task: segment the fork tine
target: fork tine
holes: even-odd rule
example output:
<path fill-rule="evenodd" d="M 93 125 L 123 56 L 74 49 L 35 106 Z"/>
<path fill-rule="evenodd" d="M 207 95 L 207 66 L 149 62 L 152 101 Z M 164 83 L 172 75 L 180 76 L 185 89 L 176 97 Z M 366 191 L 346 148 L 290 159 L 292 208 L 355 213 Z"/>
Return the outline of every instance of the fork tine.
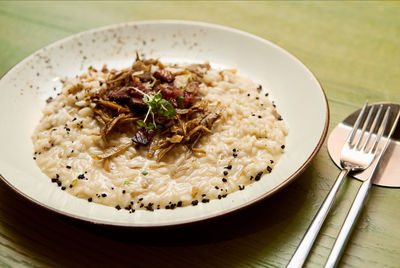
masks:
<path fill-rule="evenodd" d="M 366 152 L 366 148 L 368 144 L 370 139 L 371 139 L 373 132 L 380 117 L 383 107 L 383 105 L 381 104 L 376 114 L 373 122 L 368 132 L 369 132 L 369 134 L 361 150 L 365 152 Z"/>
<path fill-rule="evenodd" d="M 368 101 L 367 100 L 363 107 L 352 129 L 352 130 L 349 135 L 346 142 L 349 144 L 351 143 L 355 135 L 361 121 L 363 117 L 365 112 L 368 105 Z"/>
<path fill-rule="evenodd" d="M 357 149 L 362 139 L 362 138 L 364 135 L 366 129 L 369 124 L 372 114 L 375 108 L 375 106 L 372 106 L 370 109 L 366 119 L 363 125 L 363 127 L 361 133 L 358 138 L 358 139 L 354 147 L 356 149 Z"/>
<path fill-rule="evenodd" d="M 380 126 L 376 136 L 375 141 L 369 152 L 369 153 L 374 152 L 374 154 L 377 148 L 377 145 L 384 132 L 386 128 L 390 112 L 391 107 L 389 106 L 386 111 L 383 119 Z"/>

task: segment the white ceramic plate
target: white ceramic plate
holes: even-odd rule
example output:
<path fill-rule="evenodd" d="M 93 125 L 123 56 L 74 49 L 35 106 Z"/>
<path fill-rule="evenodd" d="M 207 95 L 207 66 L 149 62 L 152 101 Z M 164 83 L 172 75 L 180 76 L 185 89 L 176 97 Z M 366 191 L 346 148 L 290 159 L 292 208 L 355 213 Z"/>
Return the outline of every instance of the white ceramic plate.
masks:
<path fill-rule="evenodd" d="M 261 200 L 280 189 L 293 179 L 308 165 L 320 148 L 326 135 L 329 118 L 329 112 L 326 98 L 322 89 L 314 76 L 300 61 L 281 48 L 263 39 L 245 32 L 221 26 L 197 22 L 181 21 L 144 21 L 109 26 L 77 34 L 59 41 L 41 49 L 12 68 L 0 81 L 0 120 L 1 124 L 0 139 L 0 172 L 2 179 L 16 191 L 32 201 L 52 211 L 90 222 L 120 226 L 139 227 L 158 227 L 184 224 L 212 218 L 232 212 Z M 83 73 L 90 65 L 99 69 L 105 62 L 111 67 L 125 67 L 130 65 L 135 57 L 135 50 L 147 58 L 158 57 L 163 61 L 192 62 L 202 62 L 209 61 L 213 67 L 236 68 L 239 74 L 250 77 L 268 91 L 290 130 L 287 139 L 285 153 L 271 174 L 266 175 L 259 181 L 250 185 L 243 191 L 238 191 L 221 200 L 215 200 L 208 203 L 171 210 L 137 211 L 131 214 L 127 211 L 88 202 L 63 192 L 45 176 L 41 172 L 32 158 L 33 148 L 30 137 L 41 116 L 41 111 L 48 97 L 55 94 L 61 87 L 60 82 L 56 79 Z"/>

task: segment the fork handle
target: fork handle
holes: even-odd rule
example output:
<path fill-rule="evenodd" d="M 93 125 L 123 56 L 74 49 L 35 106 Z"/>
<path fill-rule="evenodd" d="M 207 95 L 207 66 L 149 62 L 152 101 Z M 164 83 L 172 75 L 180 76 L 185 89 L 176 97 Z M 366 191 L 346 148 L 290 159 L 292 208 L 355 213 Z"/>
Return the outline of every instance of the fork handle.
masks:
<path fill-rule="evenodd" d="M 362 183 L 361 187 L 360 187 L 351 207 L 348 213 L 333 247 L 324 268 L 331 268 L 336 267 L 345 248 L 347 242 L 358 218 L 361 213 L 360 213 L 365 202 L 372 184 L 372 176 Z"/>
<path fill-rule="evenodd" d="M 323 203 L 312 221 L 312 222 L 287 266 L 287 268 L 295 268 L 302 267 L 317 236 L 320 230 L 322 225 L 328 214 L 333 204 L 337 193 L 343 181 L 344 177 L 349 173 L 349 169 L 343 169 L 337 178 L 327 197 L 325 199 Z"/>

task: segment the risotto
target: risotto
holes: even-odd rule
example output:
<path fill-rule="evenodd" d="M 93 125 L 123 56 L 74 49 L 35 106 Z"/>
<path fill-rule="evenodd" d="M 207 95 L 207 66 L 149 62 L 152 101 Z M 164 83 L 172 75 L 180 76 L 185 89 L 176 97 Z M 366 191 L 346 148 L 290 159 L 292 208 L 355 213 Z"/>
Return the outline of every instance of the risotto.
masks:
<path fill-rule="evenodd" d="M 165 65 L 157 60 L 141 60 L 137 58 L 131 67 L 121 70 L 110 70 L 105 66 L 100 70 L 91 68 L 81 76 L 63 81 L 63 90 L 54 98 L 49 98 L 43 111 L 43 115 L 32 136 L 35 160 L 40 169 L 61 189 L 79 198 L 132 212 L 138 209 L 154 210 L 159 209 L 169 209 L 208 202 L 226 197 L 230 193 L 240 190 L 262 178 L 266 180 L 285 149 L 285 137 L 288 131 L 275 106 L 261 86 L 244 77 L 238 76 L 235 70 L 214 70 L 208 64 L 186 65 Z"/>

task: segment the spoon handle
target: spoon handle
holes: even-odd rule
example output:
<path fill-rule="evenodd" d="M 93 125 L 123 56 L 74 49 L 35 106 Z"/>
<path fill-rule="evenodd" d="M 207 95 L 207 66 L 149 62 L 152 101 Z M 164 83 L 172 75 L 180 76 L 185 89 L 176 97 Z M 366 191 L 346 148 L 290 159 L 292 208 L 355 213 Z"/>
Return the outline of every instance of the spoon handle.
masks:
<path fill-rule="evenodd" d="M 351 233 L 359 216 L 363 206 L 367 197 L 372 184 L 372 175 L 368 180 L 364 181 L 361 186 L 354 201 L 342 227 L 337 238 L 325 265 L 325 268 L 331 268 L 336 267 L 344 250 Z"/>
<path fill-rule="evenodd" d="M 378 156 L 369 178 L 363 182 L 350 209 L 333 247 L 324 268 L 330 268 L 335 267 L 338 263 L 343 252 L 350 235 L 354 227 L 363 206 L 372 184 L 372 180 L 375 172 L 382 157 L 385 153 L 391 141 L 391 137 L 393 134 L 400 118 L 400 109 L 395 118 L 392 126 L 384 144 L 383 148 Z"/>
<path fill-rule="evenodd" d="M 328 214 L 333 204 L 337 193 L 342 183 L 344 178 L 348 174 L 349 170 L 347 169 L 343 169 L 337 178 L 327 197 L 325 199 L 322 205 L 318 211 L 312 222 L 291 259 L 286 268 L 295 268 L 302 267 L 317 236 L 320 230 L 322 225 Z"/>

